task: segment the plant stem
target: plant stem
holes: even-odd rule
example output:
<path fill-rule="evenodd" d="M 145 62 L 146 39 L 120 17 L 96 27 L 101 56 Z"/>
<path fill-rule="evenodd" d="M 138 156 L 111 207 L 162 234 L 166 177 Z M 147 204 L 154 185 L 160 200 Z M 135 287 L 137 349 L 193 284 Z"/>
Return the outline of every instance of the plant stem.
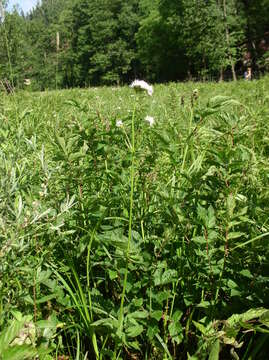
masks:
<path fill-rule="evenodd" d="M 135 104 L 132 116 L 132 122 L 131 151 L 132 156 L 131 169 L 130 179 L 131 183 L 130 199 L 129 218 L 128 242 L 127 246 L 126 255 L 126 264 L 123 284 L 123 288 L 121 296 L 121 301 L 119 319 L 119 332 L 121 332 L 123 327 L 124 313 L 124 304 L 127 282 L 128 271 L 129 257 L 130 247 L 132 235 L 132 217 L 133 205 L 134 183 L 134 172 L 135 150 L 135 135 L 134 122 L 136 107 L 136 102 Z"/>
<path fill-rule="evenodd" d="M 190 116 L 189 125 L 188 134 L 184 151 L 183 159 L 181 169 L 181 171 L 184 171 L 186 159 L 189 148 L 189 143 L 192 130 L 193 116 L 193 110 L 191 107 L 191 112 Z"/>

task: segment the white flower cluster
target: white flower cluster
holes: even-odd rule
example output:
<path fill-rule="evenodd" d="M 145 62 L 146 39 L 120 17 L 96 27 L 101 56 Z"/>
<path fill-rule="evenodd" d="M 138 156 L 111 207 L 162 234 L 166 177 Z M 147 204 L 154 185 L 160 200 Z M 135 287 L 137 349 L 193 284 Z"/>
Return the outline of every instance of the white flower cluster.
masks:
<path fill-rule="evenodd" d="M 123 124 L 122 120 L 117 120 L 116 123 L 116 127 L 122 127 L 123 125 Z"/>
<path fill-rule="evenodd" d="M 148 116 L 148 114 L 145 118 L 145 121 L 149 123 L 150 127 L 152 127 L 154 125 L 155 121 L 153 117 L 152 116 Z"/>
<path fill-rule="evenodd" d="M 26 78 L 25 80 L 24 78 L 24 85 L 28 86 L 31 85 L 31 80 Z"/>
<path fill-rule="evenodd" d="M 153 86 L 149 85 L 148 83 L 143 80 L 135 80 L 131 83 L 130 87 L 135 89 L 136 90 L 146 91 L 150 97 L 151 96 L 153 95 Z"/>

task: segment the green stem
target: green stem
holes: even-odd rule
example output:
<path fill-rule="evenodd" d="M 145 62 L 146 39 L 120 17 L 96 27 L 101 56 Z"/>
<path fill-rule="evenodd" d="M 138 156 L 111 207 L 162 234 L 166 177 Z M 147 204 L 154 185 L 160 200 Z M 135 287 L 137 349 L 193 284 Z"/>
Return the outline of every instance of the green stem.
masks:
<path fill-rule="evenodd" d="M 123 327 L 124 313 L 124 305 L 127 282 L 129 259 L 129 257 L 130 247 L 132 235 L 132 219 L 133 205 L 134 183 L 134 176 L 135 146 L 135 136 L 134 121 L 136 108 L 135 104 L 132 116 L 132 127 L 131 148 L 132 159 L 131 168 L 131 176 L 130 174 L 131 180 L 130 204 L 129 213 L 129 220 L 128 241 L 126 253 L 126 265 L 123 283 L 123 288 L 121 296 L 121 301 L 119 319 L 119 332 L 121 332 Z"/>
<path fill-rule="evenodd" d="M 185 167 L 186 158 L 188 153 L 189 147 L 189 143 L 192 129 L 193 117 L 193 109 L 191 108 L 190 120 L 189 122 L 188 137 L 187 135 L 186 145 L 184 151 L 183 159 L 181 169 L 181 171 L 183 171 Z"/>

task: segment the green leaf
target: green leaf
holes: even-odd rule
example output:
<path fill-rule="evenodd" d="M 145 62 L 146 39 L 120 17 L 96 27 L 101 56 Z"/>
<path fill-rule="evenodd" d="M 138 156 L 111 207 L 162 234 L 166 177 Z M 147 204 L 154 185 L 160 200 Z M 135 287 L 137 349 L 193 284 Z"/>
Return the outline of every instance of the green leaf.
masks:
<path fill-rule="evenodd" d="M 175 322 L 179 322 L 183 314 L 183 311 L 179 310 L 177 310 L 173 313 L 172 318 L 172 320 Z"/>
<path fill-rule="evenodd" d="M 246 269 L 241 271 L 240 272 L 241 275 L 250 279 L 254 278 L 253 277 L 253 276 L 250 272 L 250 271 Z"/>
<path fill-rule="evenodd" d="M 169 325 L 168 327 L 169 333 L 172 338 L 176 337 L 180 335 L 182 335 L 183 331 L 181 324 L 178 322 L 176 322 L 172 321 Z"/>
<path fill-rule="evenodd" d="M 55 316 L 51 316 L 46 320 L 41 320 L 36 322 L 36 326 L 40 328 L 40 329 L 53 328 L 53 329 L 60 326 L 59 325 L 63 324 L 61 322 L 60 324 Z"/>
<path fill-rule="evenodd" d="M 160 285 L 162 281 L 162 277 L 163 269 L 158 267 L 153 275 L 154 281 L 154 285 L 156 286 Z"/>
<path fill-rule="evenodd" d="M 40 283 L 44 283 L 48 280 L 52 273 L 50 270 L 45 271 L 41 271 L 40 267 L 37 272 L 36 283 L 36 284 Z"/>
<path fill-rule="evenodd" d="M 235 250 L 236 248 L 240 248 L 245 246 L 251 243 L 261 239 L 268 236 L 269 234 L 269 232 L 267 232 L 262 234 L 258 236 L 257 236 L 252 239 L 238 245 L 231 249 L 231 250 Z"/>
<path fill-rule="evenodd" d="M 148 311 L 144 310 L 140 310 L 142 311 L 136 311 L 132 313 L 129 313 L 127 316 L 128 318 L 143 319 L 147 318 L 149 314 Z"/>
<path fill-rule="evenodd" d="M 63 151 L 65 155 L 67 155 L 66 146 L 65 140 L 64 138 L 57 135 L 56 134 L 56 138 L 59 145 Z"/>
<path fill-rule="evenodd" d="M 17 337 L 20 331 L 24 326 L 25 322 L 25 318 L 21 318 L 23 319 L 21 321 L 13 320 L 11 324 L 10 324 L 8 328 L 3 330 L 0 336 L 0 354 L 2 354 L 4 350 L 8 348 L 9 344 Z"/>
<path fill-rule="evenodd" d="M 172 296 L 170 292 L 171 291 L 161 291 L 160 293 L 159 291 L 157 295 L 155 295 L 156 301 L 160 304 L 161 304 L 165 301 L 166 301 L 170 298 L 172 298 Z"/>
<path fill-rule="evenodd" d="M 116 320 L 109 318 L 105 318 L 98 320 L 90 324 L 92 325 L 89 326 L 96 328 L 105 327 L 111 329 L 111 330 L 114 329 L 117 324 L 117 320 Z"/>
<path fill-rule="evenodd" d="M 208 360 L 217 360 L 219 359 L 220 345 L 220 341 L 218 340 L 216 340 L 212 346 L 211 349 Z"/>
<path fill-rule="evenodd" d="M 208 229 L 216 227 L 215 226 L 215 220 L 216 222 L 215 216 L 215 212 L 212 206 L 210 204 L 210 207 L 208 209 L 208 214 L 207 227 Z"/>
<path fill-rule="evenodd" d="M 50 294 L 52 295 L 48 295 L 36 300 L 36 304 L 39 304 L 44 303 L 50 300 L 55 298 L 56 296 L 56 294 Z"/>
<path fill-rule="evenodd" d="M 110 280 L 113 280 L 117 278 L 118 276 L 117 272 L 113 270 L 109 270 L 109 276 Z"/>
<path fill-rule="evenodd" d="M 227 198 L 227 210 L 228 216 L 231 220 L 232 219 L 234 211 L 236 204 L 234 196 L 232 193 L 230 193 Z"/>
<path fill-rule="evenodd" d="M 133 301 L 132 302 L 135 307 L 141 307 L 143 304 L 143 298 L 138 298 L 140 299 L 133 299 Z"/>
<path fill-rule="evenodd" d="M 268 310 L 264 308 L 253 308 L 241 314 L 235 314 L 230 317 L 227 321 L 227 325 L 231 326 L 232 327 L 239 324 L 239 322 L 244 322 L 249 321 L 253 319 L 258 318 L 267 312 Z"/>
<path fill-rule="evenodd" d="M 38 351 L 31 346 L 29 345 L 24 345 L 19 345 L 13 346 L 1 353 L 2 359 L 3 360 L 22 360 L 34 358 L 37 354 L 38 356 Z"/>
<path fill-rule="evenodd" d="M 241 232 L 231 232 L 229 233 L 228 234 L 228 238 L 229 240 L 234 239 L 241 237 L 245 237 L 245 234 Z"/>
<path fill-rule="evenodd" d="M 208 331 L 207 330 L 205 326 L 193 320 L 192 321 L 192 322 L 199 331 L 204 335 L 206 335 Z"/>
<path fill-rule="evenodd" d="M 133 326 L 129 327 L 128 327 L 126 332 L 129 337 L 136 337 L 140 335 L 143 331 L 143 326 L 138 324 L 138 325 Z"/>
<path fill-rule="evenodd" d="M 232 280 L 230 278 L 228 281 L 228 287 L 234 289 L 234 288 L 238 288 L 237 284 Z"/>
<path fill-rule="evenodd" d="M 170 270 L 166 270 L 162 275 L 161 280 L 161 284 L 164 285 L 169 284 L 177 280 L 178 274 L 176 270 L 168 269 Z"/>
<path fill-rule="evenodd" d="M 201 236 L 197 236 L 192 239 L 195 243 L 200 244 L 205 244 L 206 242 L 206 241 L 205 237 Z"/>
<path fill-rule="evenodd" d="M 152 311 L 151 316 L 153 318 L 158 321 L 162 318 L 163 312 L 160 310 L 154 310 L 156 311 Z"/>
<path fill-rule="evenodd" d="M 163 340 L 160 336 L 159 334 L 155 334 L 155 336 L 158 340 L 162 346 L 169 359 L 172 360 L 172 357 L 169 351 L 167 346 Z"/>
<path fill-rule="evenodd" d="M 158 334 L 160 330 L 158 325 L 157 324 L 153 324 L 151 322 L 148 326 L 147 333 L 147 337 L 152 340 L 156 334 Z"/>
<path fill-rule="evenodd" d="M 268 327 L 269 327 L 269 310 L 266 311 L 266 312 L 261 315 L 259 319 L 262 323 Z"/>

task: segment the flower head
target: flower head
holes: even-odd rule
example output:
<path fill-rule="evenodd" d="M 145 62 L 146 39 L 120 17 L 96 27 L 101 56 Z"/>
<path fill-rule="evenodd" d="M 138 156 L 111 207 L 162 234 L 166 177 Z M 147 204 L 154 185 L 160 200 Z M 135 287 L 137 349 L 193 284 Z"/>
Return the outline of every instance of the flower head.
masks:
<path fill-rule="evenodd" d="M 31 85 L 31 80 L 26 78 L 25 80 L 24 78 L 24 85 L 28 86 Z"/>
<path fill-rule="evenodd" d="M 117 120 L 116 123 L 116 127 L 122 127 L 123 125 L 123 124 L 122 120 Z"/>
<path fill-rule="evenodd" d="M 146 91 L 150 97 L 153 93 L 153 86 L 150 85 L 146 82 L 142 80 L 135 80 L 131 83 L 130 87 L 135 89 L 136 90 Z"/>
<path fill-rule="evenodd" d="M 145 121 L 148 122 L 151 127 L 154 125 L 155 121 L 153 117 L 152 116 L 148 116 L 148 114 L 145 118 Z"/>

